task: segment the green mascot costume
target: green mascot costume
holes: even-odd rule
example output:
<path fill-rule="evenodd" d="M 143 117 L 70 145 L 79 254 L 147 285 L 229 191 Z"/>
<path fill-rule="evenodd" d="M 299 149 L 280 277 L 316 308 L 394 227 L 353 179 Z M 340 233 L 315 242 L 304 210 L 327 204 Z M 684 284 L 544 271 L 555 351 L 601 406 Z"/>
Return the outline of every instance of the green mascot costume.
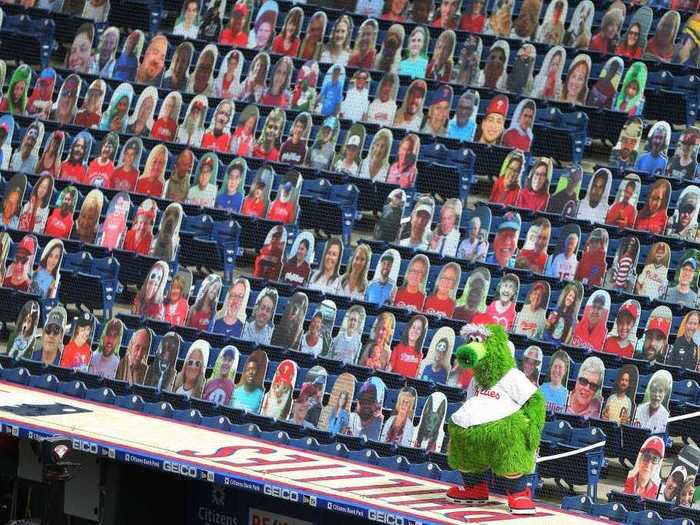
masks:
<path fill-rule="evenodd" d="M 527 479 L 534 469 L 536 455 L 545 418 L 545 402 L 541 393 L 516 366 L 505 330 L 499 325 L 469 325 L 463 327 L 461 333 L 466 342 L 457 349 L 456 356 L 460 366 L 473 369 L 474 376 L 467 390 L 466 402 L 452 415 L 449 425 L 448 461 L 451 467 L 460 471 L 464 481 L 463 486 L 450 487 L 446 497 L 456 502 L 477 505 L 486 503 L 489 498 L 489 478 L 491 473 L 502 480 L 507 488 L 509 511 L 514 514 L 534 514 L 535 508 Z"/>

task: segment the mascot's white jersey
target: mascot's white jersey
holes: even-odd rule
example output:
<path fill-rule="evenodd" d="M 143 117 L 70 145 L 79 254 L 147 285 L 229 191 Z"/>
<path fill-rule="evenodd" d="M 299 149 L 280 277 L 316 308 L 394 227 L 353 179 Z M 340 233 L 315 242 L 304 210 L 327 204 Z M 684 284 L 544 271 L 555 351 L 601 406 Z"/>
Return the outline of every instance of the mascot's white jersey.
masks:
<path fill-rule="evenodd" d="M 476 383 L 476 379 L 472 380 L 467 390 L 467 398 L 463 405 L 452 415 L 452 422 L 464 428 L 495 421 L 505 418 L 520 410 L 523 404 L 537 391 L 537 387 L 518 369 L 510 369 L 491 389 L 482 389 Z"/>

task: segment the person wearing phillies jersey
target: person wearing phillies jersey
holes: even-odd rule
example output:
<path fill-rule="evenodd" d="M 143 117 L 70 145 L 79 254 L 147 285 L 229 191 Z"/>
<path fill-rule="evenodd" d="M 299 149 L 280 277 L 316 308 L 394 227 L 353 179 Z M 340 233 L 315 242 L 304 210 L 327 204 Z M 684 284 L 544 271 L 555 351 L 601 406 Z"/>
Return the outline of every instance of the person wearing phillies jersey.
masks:
<path fill-rule="evenodd" d="M 570 232 L 563 243 L 562 250 L 551 257 L 546 272 L 547 276 L 559 279 L 561 281 L 568 281 L 573 280 L 577 270 L 578 262 L 576 255 L 579 239 L 579 235 L 575 232 Z"/>
<path fill-rule="evenodd" d="M 158 118 L 154 122 L 151 132 L 151 138 L 160 141 L 174 141 L 177 133 L 177 119 L 180 111 L 181 101 L 181 95 L 177 92 L 171 92 L 165 98 L 161 106 Z"/>
<path fill-rule="evenodd" d="M 280 151 L 280 162 L 292 165 L 298 165 L 303 163 L 307 153 L 307 140 L 308 132 L 311 123 L 311 119 L 309 113 L 301 113 L 294 120 L 290 134 L 286 141 L 282 145 Z"/>
<path fill-rule="evenodd" d="M 273 202 L 268 212 L 267 219 L 272 221 L 281 222 L 285 224 L 291 224 L 295 222 L 296 216 L 296 208 L 295 204 L 292 200 L 292 190 L 294 187 L 292 181 L 288 181 L 279 187 L 277 198 Z"/>
<path fill-rule="evenodd" d="M 642 271 L 638 276 L 634 291 L 635 294 L 644 296 L 654 300 L 663 294 L 668 286 L 668 267 L 670 259 L 670 247 L 665 242 L 658 242 L 653 245 L 649 252 L 644 266 Z"/>
<path fill-rule="evenodd" d="M 112 176 L 115 170 L 114 159 L 115 154 L 119 145 L 119 137 L 117 133 L 111 132 L 104 137 L 100 147 L 99 154 L 89 163 L 84 181 L 85 184 L 100 188 L 110 188 L 112 183 Z"/>
<path fill-rule="evenodd" d="M 73 228 L 74 222 L 73 215 L 77 201 L 77 189 L 72 186 L 68 186 L 62 191 L 57 200 L 57 206 L 52 212 L 48 219 L 44 230 L 44 234 L 51 237 L 60 238 L 68 238 Z"/>
<path fill-rule="evenodd" d="M 111 188 L 120 191 L 133 191 L 139 174 L 138 167 L 142 150 L 142 144 L 140 139 L 135 136 L 128 140 L 123 149 L 121 159 L 121 163 L 114 171 L 112 175 L 112 181 Z"/>
<path fill-rule="evenodd" d="M 91 146 L 91 137 L 86 133 L 80 133 L 74 140 L 67 159 L 61 165 L 59 179 L 69 181 L 75 183 L 80 183 L 84 182 L 87 172 L 85 162 Z"/>
<path fill-rule="evenodd" d="M 152 207 L 146 207 L 142 204 L 137 211 L 132 227 L 127 233 L 123 245 L 123 249 L 143 255 L 147 255 L 150 249 L 153 237 L 152 229 L 156 214 L 156 208 L 153 201 L 146 201 L 154 204 Z"/>
<path fill-rule="evenodd" d="M 456 303 L 455 296 L 461 275 L 461 270 L 458 264 L 452 262 L 445 265 L 442 269 L 437 279 L 434 292 L 427 297 L 423 307 L 423 311 L 428 314 L 452 317 L 454 312 Z"/>
<path fill-rule="evenodd" d="M 425 255 L 419 254 L 412 259 L 406 271 L 404 280 L 405 284 L 396 290 L 393 300 L 395 306 L 417 310 L 422 310 L 425 299 L 425 282 L 429 269 L 429 261 Z"/>
<path fill-rule="evenodd" d="M 233 115 L 234 109 L 233 103 L 229 100 L 224 99 L 216 108 L 212 121 L 211 127 L 204 133 L 201 144 L 202 148 L 215 150 L 221 153 L 229 153 L 231 139 L 230 126 Z"/>
<path fill-rule="evenodd" d="M 416 315 L 408 322 L 399 342 L 393 349 L 389 363 L 389 371 L 405 377 L 416 377 L 420 363 L 423 357 L 422 349 L 425 337 L 428 327 L 428 321 L 423 315 Z"/>

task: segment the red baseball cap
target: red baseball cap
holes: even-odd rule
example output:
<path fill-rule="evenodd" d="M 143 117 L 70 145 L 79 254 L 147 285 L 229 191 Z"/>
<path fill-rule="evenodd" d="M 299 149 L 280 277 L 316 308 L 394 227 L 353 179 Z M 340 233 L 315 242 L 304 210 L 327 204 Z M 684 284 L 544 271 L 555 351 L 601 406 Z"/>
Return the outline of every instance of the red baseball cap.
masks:
<path fill-rule="evenodd" d="M 659 457 L 663 458 L 665 453 L 665 446 L 663 440 L 659 437 L 655 436 L 647 439 L 641 448 L 640 452 L 650 451 L 656 453 Z"/>
<path fill-rule="evenodd" d="M 667 319 L 660 317 L 655 317 L 650 319 L 647 327 L 647 331 L 657 330 L 662 332 L 665 336 L 669 336 L 670 327 L 670 323 Z"/>
<path fill-rule="evenodd" d="M 618 312 L 618 318 L 622 313 L 627 313 L 635 319 L 638 317 L 638 310 L 636 304 L 632 302 L 625 302 L 620 308 Z"/>
<path fill-rule="evenodd" d="M 504 95 L 496 95 L 490 102 L 485 112 L 486 115 L 493 113 L 499 114 L 505 117 L 507 115 L 509 106 L 509 102 L 508 98 Z"/>
<path fill-rule="evenodd" d="M 275 374 L 275 380 L 283 382 L 291 386 L 294 378 L 295 367 L 293 362 L 289 360 L 285 360 L 279 365 Z"/>
<path fill-rule="evenodd" d="M 32 236 L 28 235 L 23 237 L 17 247 L 16 253 L 18 254 L 22 253 L 28 256 L 34 254 L 36 249 L 36 239 Z"/>

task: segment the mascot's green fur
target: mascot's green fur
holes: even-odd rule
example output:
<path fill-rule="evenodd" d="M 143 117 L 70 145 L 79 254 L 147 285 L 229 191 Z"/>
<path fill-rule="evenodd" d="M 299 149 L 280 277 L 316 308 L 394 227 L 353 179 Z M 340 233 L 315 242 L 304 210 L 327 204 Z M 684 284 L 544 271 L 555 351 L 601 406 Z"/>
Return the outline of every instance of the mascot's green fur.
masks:
<path fill-rule="evenodd" d="M 533 472 L 536 454 L 545 420 L 545 402 L 540 390 L 530 391 L 527 399 L 517 411 L 503 418 L 464 428 L 450 419 L 449 428 L 448 462 L 451 467 L 460 471 L 465 475 L 465 489 L 469 491 L 469 475 L 483 476 L 490 472 L 497 476 L 514 480 Z M 521 372 L 511 370 L 517 367 L 509 346 L 506 331 L 499 325 L 466 325 L 461 332 L 467 342 L 456 350 L 456 359 L 462 368 L 474 368 L 473 381 L 477 382 L 479 392 L 488 392 L 507 374 L 511 377 Z M 488 499 L 488 491 L 485 497 L 475 498 L 463 496 L 460 501 L 480 501 Z M 515 511 L 509 499 L 511 511 Z M 518 381 L 524 380 L 517 376 Z"/>

